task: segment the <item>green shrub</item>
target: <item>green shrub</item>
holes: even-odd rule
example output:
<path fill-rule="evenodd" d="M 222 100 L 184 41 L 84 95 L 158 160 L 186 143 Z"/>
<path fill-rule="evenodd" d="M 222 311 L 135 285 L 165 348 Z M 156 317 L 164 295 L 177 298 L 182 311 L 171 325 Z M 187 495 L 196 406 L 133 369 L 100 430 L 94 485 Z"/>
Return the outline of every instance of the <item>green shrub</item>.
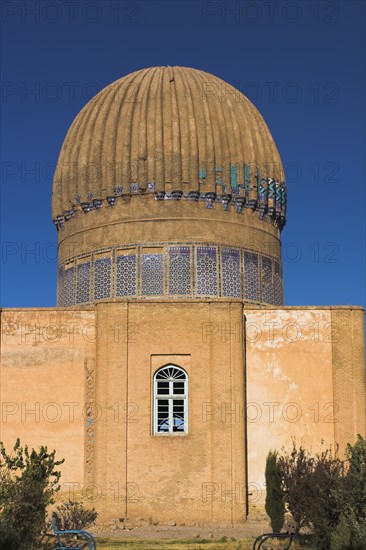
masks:
<path fill-rule="evenodd" d="M 265 509 L 270 519 L 270 521 L 273 532 L 279 532 L 283 526 L 285 514 L 285 510 L 283 502 L 283 496 L 281 484 L 281 479 L 279 467 L 277 460 L 277 452 L 270 451 L 266 460 L 265 476 L 266 484 L 266 496 Z"/>
<path fill-rule="evenodd" d="M 60 472 L 54 469 L 65 461 L 55 461 L 55 451 L 48 453 L 47 447 L 40 447 L 38 453 L 34 448 L 30 451 L 27 446 L 22 447 L 18 438 L 11 454 L 8 454 L 2 442 L 0 442 L 0 546 L 2 550 L 40 550 L 41 546 L 40 539 L 46 523 L 46 508 L 54 502 L 54 495 L 59 489 Z"/>
<path fill-rule="evenodd" d="M 20 546 L 21 541 L 20 540 L 19 535 L 12 524 L 5 519 L 0 517 L 0 544 L 1 550 L 17 550 Z"/>
<path fill-rule="evenodd" d="M 351 548 L 351 531 L 348 524 L 347 520 L 343 514 L 340 516 L 340 520 L 334 532 L 331 536 L 331 550 L 345 550 Z"/>
<path fill-rule="evenodd" d="M 71 501 L 67 501 L 67 502 L 57 507 L 55 512 L 53 512 L 53 516 L 56 517 L 59 528 L 64 529 L 84 529 L 93 524 L 97 517 L 97 512 L 93 509 L 85 509 L 82 503 Z"/>
<path fill-rule="evenodd" d="M 277 463 L 282 485 L 283 499 L 286 509 L 300 526 L 312 529 L 314 542 L 317 550 L 361 550 L 366 548 L 366 440 L 358 434 L 357 441 L 354 445 L 348 444 L 346 454 L 347 460 L 343 461 L 329 449 L 313 456 L 301 446 L 297 448 L 294 442 L 291 453 L 285 453 L 277 458 Z"/>
<path fill-rule="evenodd" d="M 283 497 L 286 508 L 300 527 L 310 525 L 309 509 L 312 504 L 313 494 L 310 480 L 314 469 L 314 460 L 301 445 L 298 450 L 294 441 L 291 452 L 278 457 L 278 466 L 282 484 Z"/>
<path fill-rule="evenodd" d="M 306 527 L 312 529 L 317 550 L 329 550 L 331 533 L 336 529 L 341 511 L 341 507 L 337 497 L 342 481 L 343 463 L 329 448 L 314 456 L 309 453 L 301 445 L 298 449 L 294 441 L 292 451 L 278 458 L 279 469 L 282 482 L 282 488 L 286 507 L 300 527 Z"/>
<path fill-rule="evenodd" d="M 346 523 L 351 536 L 351 542 L 349 548 L 352 550 L 362 550 L 366 548 L 366 440 L 359 434 L 354 445 L 348 444 L 346 452 L 348 463 L 348 468 L 343 480 L 343 484 L 340 489 L 336 494 L 338 508 L 342 510 L 342 516 L 338 524 L 339 530 L 346 531 L 342 524 Z"/>

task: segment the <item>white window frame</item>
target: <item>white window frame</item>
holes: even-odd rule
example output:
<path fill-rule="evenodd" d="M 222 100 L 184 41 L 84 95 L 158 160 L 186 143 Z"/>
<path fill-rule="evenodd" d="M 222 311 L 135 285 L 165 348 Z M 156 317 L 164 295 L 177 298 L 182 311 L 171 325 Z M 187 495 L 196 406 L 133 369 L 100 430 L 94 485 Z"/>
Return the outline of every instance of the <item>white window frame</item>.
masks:
<path fill-rule="evenodd" d="M 153 434 L 159 436 L 184 436 L 188 434 L 188 375 L 186 371 L 180 367 L 174 364 L 168 364 L 161 367 L 154 373 L 153 388 Z M 157 390 L 158 382 L 157 375 L 166 369 L 174 369 L 184 374 L 184 378 L 179 378 L 167 377 L 166 379 L 169 383 L 169 394 L 162 394 L 158 395 Z M 184 428 L 182 432 L 173 431 L 173 400 L 183 400 Z M 163 400 L 168 401 L 168 419 L 169 431 L 167 432 L 158 431 L 158 400 Z M 184 382 L 184 394 L 174 394 L 172 390 L 174 381 L 180 381 Z"/>

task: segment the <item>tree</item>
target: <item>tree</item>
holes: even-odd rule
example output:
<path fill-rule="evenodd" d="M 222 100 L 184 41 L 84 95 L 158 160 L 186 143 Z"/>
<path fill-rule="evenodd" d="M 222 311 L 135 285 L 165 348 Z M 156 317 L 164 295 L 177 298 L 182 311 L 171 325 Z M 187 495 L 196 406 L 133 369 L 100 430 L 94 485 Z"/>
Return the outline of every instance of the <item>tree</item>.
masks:
<path fill-rule="evenodd" d="M 265 475 L 266 485 L 266 500 L 265 505 L 266 513 L 268 514 L 273 532 L 280 532 L 284 522 L 285 510 L 283 502 L 283 496 L 281 484 L 281 479 L 278 462 L 277 461 L 277 452 L 269 451 L 266 461 Z"/>
<path fill-rule="evenodd" d="M 10 455 L 8 454 L 2 442 L 0 442 L 0 544 L 1 550 L 40 550 L 39 538 L 45 526 L 47 506 L 54 503 L 54 494 L 60 489 L 59 482 L 61 473 L 54 468 L 62 464 L 65 460 L 55 461 L 56 450 L 48 453 L 47 447 L 41 446 L 38 451 L 34 450 L 29 450 L 28 446 L 22 447 L 18 438 Z"/>

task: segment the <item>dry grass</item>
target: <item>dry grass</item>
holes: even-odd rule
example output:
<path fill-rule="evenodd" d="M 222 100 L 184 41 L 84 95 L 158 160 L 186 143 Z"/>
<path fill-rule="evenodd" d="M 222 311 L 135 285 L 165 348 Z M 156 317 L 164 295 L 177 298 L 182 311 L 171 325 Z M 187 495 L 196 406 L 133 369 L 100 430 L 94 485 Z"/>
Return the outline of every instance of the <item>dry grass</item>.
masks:
<path fill-rule="evenodd" d="M 136 550 L 250 550 L 252 547 L 253 541 L 226 541 L 222 540 L 216 541 L 202 539 L 195 541 L 160 540 L 142 541 L 135 541 L 131 540 L 119 541 L 104 539 L 99 539 L 98 541 L 97 548 L 103 550 L 115 550 L 119 548 L 121 549 Z"/>
<path fill-rule="evenodd" d="M 97 539 L 97 548 L 101 550 L 111 550 L 122 549 L 131 550 L 251 550 L 253 545 L 253 539 L 237 540 L 224 540 L 225 538 L 215 541 L 202 539 L 197 541 L 189 540 L 185 541 L 171 540 L 130 540 L 118 541 L 110 539 Z M 291 546 L 291 550 L 297 550 L 301 548 L 298 544 Z M 306 550 L 312 550 L 309 546 Z"/>

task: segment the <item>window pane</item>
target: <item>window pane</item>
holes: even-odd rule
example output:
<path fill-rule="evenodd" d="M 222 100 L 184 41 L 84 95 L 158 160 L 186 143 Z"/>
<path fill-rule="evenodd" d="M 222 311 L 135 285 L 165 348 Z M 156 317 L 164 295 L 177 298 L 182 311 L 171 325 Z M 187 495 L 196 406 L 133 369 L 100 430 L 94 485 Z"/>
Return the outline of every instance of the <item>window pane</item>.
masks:
<path fill-rule="evenodd" d="M 167 382 L 159 381 L 157 384 L 157 391 L 158 395 L 165 394 L 163 395 L 169 394 L 169 382 Z"/>
<path fill-rule="evenodd" d="M 174 400 L 173 403 L 173 432 L 184 432 L 184 401 L 182 400 Z"/>
<path fill-rule="evenodd" d="M 174 395 L 177 394 L 184 394 L 185 384 L 184 382 L 174 382 L 173 385 L 173 391 Z"/>
<path fill-rule="evenodd" d="M 158 419 L 157 426 L 158 432 L 169 432 L 169 404 L 168 400 L 158 400 L 157 405 L 157 413 Z"/>

